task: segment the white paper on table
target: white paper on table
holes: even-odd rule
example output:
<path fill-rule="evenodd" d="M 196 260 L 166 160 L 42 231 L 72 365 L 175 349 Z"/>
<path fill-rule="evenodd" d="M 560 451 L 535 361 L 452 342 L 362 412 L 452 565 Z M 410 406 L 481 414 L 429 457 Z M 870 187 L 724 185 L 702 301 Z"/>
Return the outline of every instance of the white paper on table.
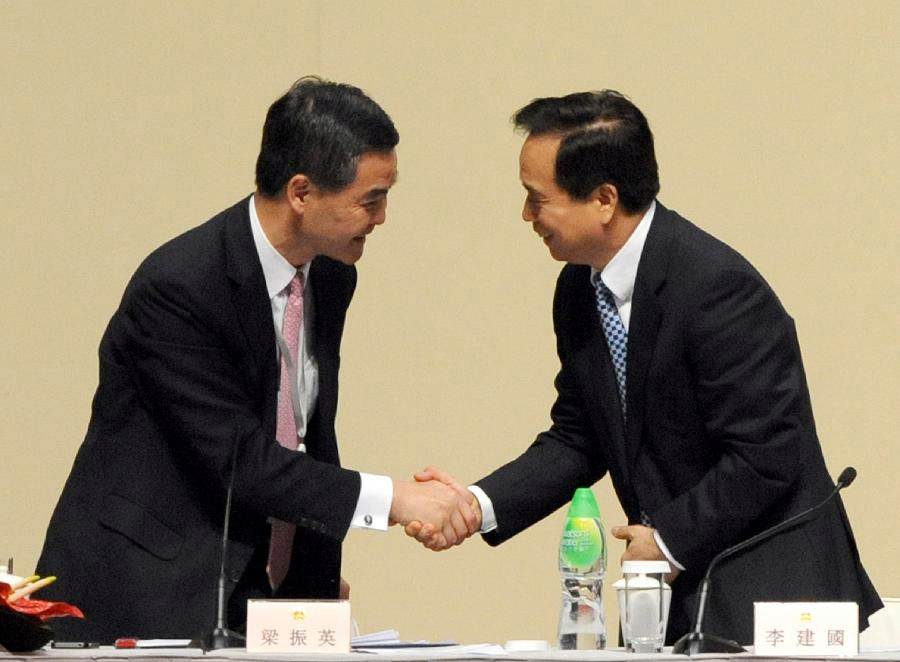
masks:
<path fill-rule="evenodd" d="M 378 644 L 388 644 L 399 643 L 399 632 L 394 629 L 390 629 L 362 635 L 357 635 L 351 638 L 351 647 L 357 647 L 365 645 Z"/>
<path fill-rule="evenodd" d="M 135 648 L 182 648 L 187 647 L 191 644 L 191 639 L 138 639 L 135 644 Z"/>
<path fill-rule="evenodd" d="M 420 642 L 400 642 L 399 644 L 373 647 L 353 647 L 356 652 L 372 653 L 378 655 L 391 655 L 407 653 L 421 655 L 424 647 L 428 649 L 429 653 L 439 657 L 442 654 L 455 655 L 463 655 L 477 657 L 483 656 L 491 658 L 507 655 L 507 651 L 500 645 L 487 643 L 466 645 Z"/>

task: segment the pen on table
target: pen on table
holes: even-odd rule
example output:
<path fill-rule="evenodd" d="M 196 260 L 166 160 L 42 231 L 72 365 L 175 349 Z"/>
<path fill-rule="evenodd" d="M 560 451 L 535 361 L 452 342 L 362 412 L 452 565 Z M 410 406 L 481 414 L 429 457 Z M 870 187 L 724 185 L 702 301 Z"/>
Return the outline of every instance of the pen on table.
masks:
<path fill-rule="evenodd" d="M 56 576 L 48 576 L 28 584 L 12 592 L 7 598 L 7 602 L 14 602 L 33 593 L 34 592 L 56 581 Z"/>

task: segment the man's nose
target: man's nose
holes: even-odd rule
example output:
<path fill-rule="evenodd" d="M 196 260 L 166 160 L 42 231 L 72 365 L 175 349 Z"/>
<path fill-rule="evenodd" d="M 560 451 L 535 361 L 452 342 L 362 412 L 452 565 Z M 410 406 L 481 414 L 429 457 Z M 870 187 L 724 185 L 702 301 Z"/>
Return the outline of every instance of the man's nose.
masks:
<path fill-rule="evenodd" d="M 523 206 L 522 212 L 521 216 L 524 221 L 529 223 L 533 223 L 536 219 L 536 217 L 533 212 L 530 205 L 526 202 Z"/>

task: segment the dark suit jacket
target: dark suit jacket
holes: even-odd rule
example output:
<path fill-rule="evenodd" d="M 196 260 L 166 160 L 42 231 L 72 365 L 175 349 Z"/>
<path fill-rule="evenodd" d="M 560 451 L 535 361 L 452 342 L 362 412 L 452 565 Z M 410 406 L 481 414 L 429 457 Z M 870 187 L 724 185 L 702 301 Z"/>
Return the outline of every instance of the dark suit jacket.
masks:
<path fill-rule="evenodd" d="M 50 523 L 37 572 L 60 577 L 41 597 L 66 600 L 81 606 L 88 620 L 62 619 L 53 624 L 58 637 L 110 641 L 119 636 L 191 637 L 214 624 L 215 588 L 219 565 L 225 493 L 234 445 L 238 444 L 227 590 L 232 591 L 254 553 L 264 559 L 269 533 L 268 516 L 298 524 L 291 569 L 279 593 L 294 597 L 338 597 L 340 549 L 359 495 L 359 474 L 340 468 L 334 429 L 338 392 L 339 347 L 346 313 L 356 282 L 355 269 L 322 257 L 312 262 L 310 276 L 316 313 L 314 347 L 320 371 L 320 392 L 306 437 L 307 455 L 284 449 L 275 440 L 278 371 L 272 313 L 262 271 L 251 235 L 247 198 L 198 227 L 165 244 L 146 259 L 134 275 L 99 345 L 100 375 L 89 428 Z"/>
<path fill-rule="evenodd" d="M 554 324 L 561 367 L 555 383 L 558 395 L 552 410 L 553 427 L 540 435 L 524 454 L 479 482 L 494 504 L 499 528 L 484 538 L 497 545 L 566 503 L 577 486 L 589 486 L 608 472 L 629 522 L 638 523 L 642 511 L 647 513 L 674 557 L 688 569 L 673 583 L 673 599 L 667 639 L 674 640 L 688 629 L 698 582 L 712 557 L 722 550 L 822 500 L 834 486 L 827 472 L 816 432 L 794 324 L 762 277 L 737 253 L 659 203 L 640 260 L 632 302 L 627 361 L 627 425 L 623 423 L 613 371 L 587 266 L 566 265 L 559 276 L 554 303 Z M 705 631 L 751 644 L 753 600 L 846 600 L 860 603 L 861 624 L 881 604 L 861 564 L 844 508 L 838 499 L 819 517 L 723 563 L 714 575 Z"/>

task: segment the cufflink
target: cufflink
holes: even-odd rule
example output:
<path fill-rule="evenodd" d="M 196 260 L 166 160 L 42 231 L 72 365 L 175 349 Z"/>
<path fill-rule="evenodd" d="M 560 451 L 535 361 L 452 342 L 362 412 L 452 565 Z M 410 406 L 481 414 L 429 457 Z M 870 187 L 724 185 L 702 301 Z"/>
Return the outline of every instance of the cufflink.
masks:
<path fill-rule="evenodd" d="M 367 526 L 371 526 L 373 522 L 373 518 L 371 514 L 366 514 L 364 517 L 364 521 Z"/>

